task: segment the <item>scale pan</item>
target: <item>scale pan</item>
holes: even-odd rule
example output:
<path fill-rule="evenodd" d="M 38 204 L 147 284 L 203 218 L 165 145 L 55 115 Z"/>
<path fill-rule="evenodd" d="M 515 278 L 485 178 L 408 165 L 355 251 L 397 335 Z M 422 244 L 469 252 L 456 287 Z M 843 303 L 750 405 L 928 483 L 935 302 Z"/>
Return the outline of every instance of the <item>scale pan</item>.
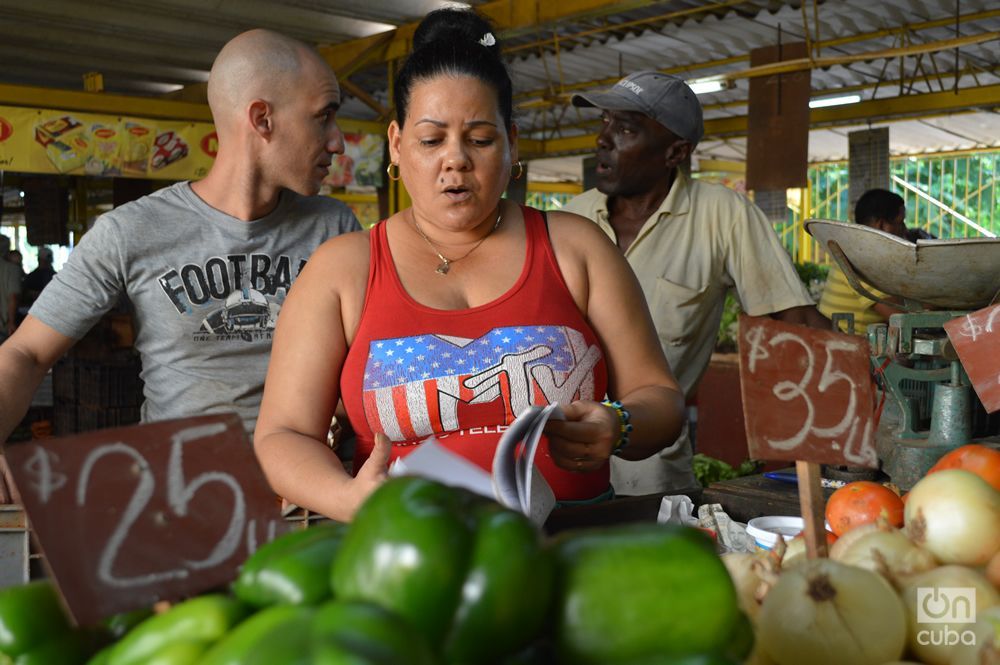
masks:
<path fill-rule="evenodd" d="M 989 305 L 1000 288 L 1000 239 L 985 238 L 907 241 L 885 232 L 862 225 L 829 220 L 806 220 L 805 229 L 829 251 L 829 242 L 836 242 L 860 278 L 883 292 L 936 307 L 960 310 L 975 310 Z"/>

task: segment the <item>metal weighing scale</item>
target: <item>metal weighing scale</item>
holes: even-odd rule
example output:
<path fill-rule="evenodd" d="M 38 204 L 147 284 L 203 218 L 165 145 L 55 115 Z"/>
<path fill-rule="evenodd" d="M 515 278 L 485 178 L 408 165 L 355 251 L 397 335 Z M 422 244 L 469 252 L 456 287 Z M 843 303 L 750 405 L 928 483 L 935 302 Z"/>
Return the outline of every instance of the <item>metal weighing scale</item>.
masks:
<path fill-rule="evenodd" d="M 1000 292 L 1000 239 L 919 240 L 916 244 L 864 225 L 824 220 L 805 221 L 806 230 L 830 252 L 853 288 L 861 294 L 905 312 L 892 315 L 888 322 L 868 326 L 872 365 L 884 402 L 876 442 L 882 469 L 903 491 L 912 487 L 945 452 L 970 442 L 1000 442 L 1000 415 L 986 414 L 944 330 L 945 322 L 991 304 Z M 902 299 L 902 304 L 890 302 L 871 292 L 871 288 Z"/>

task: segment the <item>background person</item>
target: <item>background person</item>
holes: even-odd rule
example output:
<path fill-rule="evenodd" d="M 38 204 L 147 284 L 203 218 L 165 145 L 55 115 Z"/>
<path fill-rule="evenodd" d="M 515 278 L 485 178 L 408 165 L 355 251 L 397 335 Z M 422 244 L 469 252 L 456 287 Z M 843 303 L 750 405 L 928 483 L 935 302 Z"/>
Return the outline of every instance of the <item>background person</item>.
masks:
<path fill-rule="evenodd" d="M 25 274 L 23 270 L 23 255 L 18 249 L 11 249 L 7 254 L 6 258 L 11 264 L 15 265 L 22 279 Z"/>
<path fill-rule="evenodd" d="M 517 131 L 512 121 L 512 87 L 492 27 L 472 11 L 447 9 L 429 13 L 414 35 L 414 49 L 393 84 L 397 118 L 389 125 L 390 175 L 398 171 L 414 203 L 364 233 L 339 237 L 320 248 L 301 276 L 281 315 L 254 444 L 273 489 L 290 501 L 339 520 L 347 520 L 383 479 L 389 459 L 404 456 L 432 433 L 446 447 L 488 469 L 502 428 L 531 404 L 561 403 L 568 420 L 547 423 L 547 440 L 535 460 L 560 500 L 590 500 L 608 496 L 608 461 L 622 440 L 620 411 L 600 403 L 606 393 L 622 402 L 635 428 L 621 454 L 637 460 L 672 442 L 682 425 L 682 398 L 660 349 L 636 280 L 618 251 L 596 227 L 573 215 L 540 212 L 501 199 L 516 158 Z M 324 443 L 328 423 L 341 397 L 358 439 L 353 479 Z"/>
<path fill-rule="evenodd" d="M 56 273 L 53 264 L 54 256 L 51 249 L 41 245 L 37 250 L 37 267 L 25 276 L 22 282 L 22 296 L 18 307 L 19 319 L 23 319 L 38 296 Z"/>
<path fill-rule="evenodd" d="M 562 209 L 592 219 L 618 246 L 639 279 L 664 352 L 687 398 L 691 398 L 712 356 L 728 290 L 734 287 L 744 311 L 753 316 L 769 315 L 780 320 L 826 328 L 831 324 L 817 312 L 791 261 L 764 214 L 745 197 L 725 187 L 692 179 L 683 167 L 703 135 L 702 109 L 695 94 L 681 79 L 653 71 L 639 71 L 604 90 L 574 95 L 574 105 L 601 108 L 603 125 L 597 139 L 597 187 L 574 198 Z M 683 435 L 675 444 L 642 461 L 612 460 L 612 482 L 618 495 L 640 495 L 697 487 L 691 467 L 692 450 L 689 439 Z"/>
<path fill-rule="evenodd" d="M 21 281 L 20 270 L 13 263 L 6 261 L 0 261 L 0 342 L 5 339 L 14 332 L 17 326 L 17 311 L 21 290 Z M 7 256 L 10 246 L 10 240 L 7 236 L 0 234 L 0 256 Z"/>
<path fill-rule="evenodd" d="M 44 373 L 124 295 L 135 308 L 136 346 L 141 356 L 144 387 L 143 422 L 234 410 L 252 431 L 260 401 L 276 315 L 291 284 L 314 249 L 329 237 L 360 227 L 344 203 L 316 195 L 333 156 L 345 148 L 335 117 L 341 95 L 333 72 L 314 50 L 299 42 L 269 31 L 251 30 L 228 42 L 215 60 L 208 83 L 208 98 L 219 139 L 219 151 L 209 174 L 201 181 L 178 183 L 104 214 L 84 237 L 62 269 L 39 296 L 22 326 L 0 349 L 0 441 L 6 438 L 24 413 Z"/>
<path fill-rule="evenodd" d="M 889 316 L 902 310 L 887 304 L 875 301 L 855 291 L 838 265 L 834 262 L 831 266 L 818 307 L 821 313 L 829 317 L 836 313 L 851 313 L 854 318 L 854 333 L 865 336 L 869 325 L 888 321 Z M 885 189 L 871 189 L 864 193 L 855 204 L 855 222 L 893 235 L 905 240 L 910 240 L 910 233 L 905 223 L 906 208 L 904 199 L 899 195 Z M 864 282 L 864 287 L 874 295 L 890 301 L 898 300 Z M 841 331 L 847 332 L 846 322 L 840 322 Z"/>

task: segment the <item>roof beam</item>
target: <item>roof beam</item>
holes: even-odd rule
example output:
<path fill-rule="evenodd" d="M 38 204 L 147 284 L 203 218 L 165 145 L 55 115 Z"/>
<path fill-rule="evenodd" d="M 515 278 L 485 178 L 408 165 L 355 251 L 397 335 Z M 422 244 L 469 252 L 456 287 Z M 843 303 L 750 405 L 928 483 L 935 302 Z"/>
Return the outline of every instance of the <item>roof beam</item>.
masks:
<path fill-rule="evenodd" d="M 871 100 L 848 105 L 810 110 L 810 129 L 830 126 L 866 122 L 887 122 L 929 117 L 952 113 L 967 112 L 978 109 L 995 110 L 1000 109 L 1000 84 L 933 93 L 915 94 Z M 568 154 L 581 154 L 593 152 L 596 142 L 597 134 L 588 134 L 566 138 L 543 140 L 521 139 L 519 143 L 519 152 L 523 158 L 528 159 Z M 747 115 L 705 120 L 705 138 L 718 138 L 730 136 L 746 136 L 748 126 Z"/>
<path fill-rule="evenodd" d="M 165 99 L 160 97 L 142 97 L 101 93 L 79 92 L 38 87 L 0 84 L 0 105 L 19 106 L 116 115 L 122 115 L 172 120 L 213 122 L 209 107 L 205 104 Z M 384 134 L 385 123 L 343 118 L 338 118 L 338 124 L 344 132 Z"/>
<path fill-rule="evenodd" d="M 49 88 L 0 84 L 0 104 L 65 110 L 83 112 L 104 113 L 176 120 L 187 120 L 212 122 L 212 117 L 207 105 L 159 98 L 100 93 L 80 92 Z"/>
<path fill-rule="evenodd" d="M 1000 31 L 993 31 L 951 39 L 875 51 L 820 58 L 801 58 L 776 62 L 718 75 L 710 78 L 721 80 L 732 80 L 774 75 L 816 68 L 823 68 L 869 60 L 899 58 L 959 48 L 1000 39 Z"/>

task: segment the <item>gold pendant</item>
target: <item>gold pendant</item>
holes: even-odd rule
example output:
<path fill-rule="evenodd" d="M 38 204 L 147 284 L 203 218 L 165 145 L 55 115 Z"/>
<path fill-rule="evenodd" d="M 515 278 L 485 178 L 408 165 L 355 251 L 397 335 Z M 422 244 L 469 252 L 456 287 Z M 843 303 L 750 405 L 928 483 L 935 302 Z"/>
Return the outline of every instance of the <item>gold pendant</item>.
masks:
<path fill-rule="evenodd" d="M 441 275 L 447 275 L 450 269 L 449 261 L 445 260 L 440 263 L 437 267 L 435 272 Z"/>

